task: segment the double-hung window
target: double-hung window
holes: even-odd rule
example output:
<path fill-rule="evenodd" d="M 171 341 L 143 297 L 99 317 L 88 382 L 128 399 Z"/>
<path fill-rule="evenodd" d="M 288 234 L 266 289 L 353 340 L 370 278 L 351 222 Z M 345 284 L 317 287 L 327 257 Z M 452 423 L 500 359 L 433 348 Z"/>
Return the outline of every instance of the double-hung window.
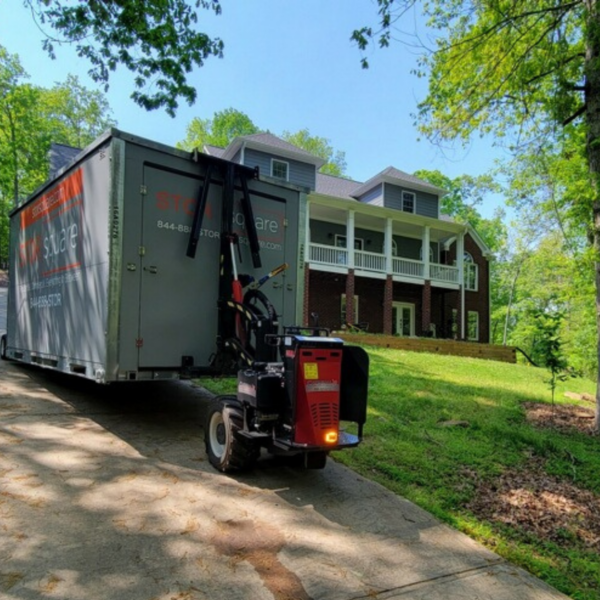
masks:
<path fill-rule="evenodd" d="M 272 159 L 271 164 L 271 176 L 275 178 L 280 179 L 287 181 L 289 180 L 289 163 L 276 159 Z"/>
<path fill-rule="evenodd" d="M 402 191 L 402 211 L 404 212 L 415 213 L 416 203 L 416 194 L 412 192 Z"/>

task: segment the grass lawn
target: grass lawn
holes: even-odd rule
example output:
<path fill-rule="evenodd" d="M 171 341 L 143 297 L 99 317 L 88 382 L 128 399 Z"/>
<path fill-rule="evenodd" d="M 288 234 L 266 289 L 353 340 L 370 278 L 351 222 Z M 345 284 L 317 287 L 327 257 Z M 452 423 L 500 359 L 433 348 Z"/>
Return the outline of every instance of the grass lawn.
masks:
<path fill-rule="evenodd" d="M 436 515 L 439 519 L 477 539 L 513 563 L 523 567 L 575 599 L 596 600 L 600 599 L 600 437 L 590 434 L 592 402 L 565 398 L 564 392 L 595 394 L 595 384 L 585 379 L 569 379 L 556 389 L 556 406 L 552 408 L 547 371 L 531 367 L 480 360 L 366 347 L 371 359 L 369 405 L 364 441 L 358 448 L 335 453 L 334 458 Z M 200 382 L 217 394 L 232 390 L 232 380 Z"/>

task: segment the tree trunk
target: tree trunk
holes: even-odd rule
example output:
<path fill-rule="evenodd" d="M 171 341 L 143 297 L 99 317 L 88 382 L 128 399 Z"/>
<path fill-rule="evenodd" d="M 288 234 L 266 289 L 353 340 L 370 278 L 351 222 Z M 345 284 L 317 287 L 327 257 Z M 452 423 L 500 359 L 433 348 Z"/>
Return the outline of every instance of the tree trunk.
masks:
<path fill-rule="evenodd" d="M 598 336 L 597 343 L 598 368 L 597 377 L 596 406 L 596 428 L 600 431 L 600 18 L 596 0 L 586 0 L 587 15 L 586 30 L 586 47 L 585 72 L 586 78 L 585 93 L 586 109 L 585 116 L 587 133 L 586 146 L 591 183 L 594 189 L 593 218 L 593 239 L 595 254 L 596 312 Z"/>

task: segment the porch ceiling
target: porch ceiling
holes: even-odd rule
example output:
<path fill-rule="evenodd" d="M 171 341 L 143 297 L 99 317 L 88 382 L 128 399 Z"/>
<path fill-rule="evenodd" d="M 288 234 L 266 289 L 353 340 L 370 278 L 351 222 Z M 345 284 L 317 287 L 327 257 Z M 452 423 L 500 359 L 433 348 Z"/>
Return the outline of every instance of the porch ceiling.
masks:
<path fill-rule="evenodd" d="M 346 210 L 330 206 L 325 206 L 321 204 L 310 203 L 310 218 L 338 224 L 345 226 L 347 221 L 347 211 L 354 206 L 349 206 Z M 381 217 L 361 212 L 355 212 L 355 227 L 380 232 L 385 231 L 387 215 Z M 430 227 L 430 241 L 438 242 L 456 234 L 456 224 L 450 224 L 446 222 L 439 222 L 433 219 L 426 219 L 434 223 L 427 223 Z M 399 236 L 421 238 L 424 225 L 394 219 L 392 223 L 393 234 Z M 437 227 L 438 223 L 444 228 Z"/>

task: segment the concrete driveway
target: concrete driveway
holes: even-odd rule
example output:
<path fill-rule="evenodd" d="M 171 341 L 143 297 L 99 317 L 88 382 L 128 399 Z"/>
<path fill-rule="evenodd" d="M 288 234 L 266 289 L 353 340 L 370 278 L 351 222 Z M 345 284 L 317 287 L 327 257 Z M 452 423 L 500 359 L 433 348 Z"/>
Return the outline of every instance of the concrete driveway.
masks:
<path fill-rule="evenodd" d="M 408 502 L 332 461 L 323 471 L 296 471 L 264 457 L 253 472 L 234 477 L 217 473 L 208 465 L 203 448 L 201 423 L 207 402 L 205 391 L 188 383 L 126 383 L 121 387 L 103 387 L 71 377 L 0 361 L 0 597 L 7 600 L 18 599 L 235 600 L 356 600 L 362 598 L 535 600 L 565 597 Z"/>

